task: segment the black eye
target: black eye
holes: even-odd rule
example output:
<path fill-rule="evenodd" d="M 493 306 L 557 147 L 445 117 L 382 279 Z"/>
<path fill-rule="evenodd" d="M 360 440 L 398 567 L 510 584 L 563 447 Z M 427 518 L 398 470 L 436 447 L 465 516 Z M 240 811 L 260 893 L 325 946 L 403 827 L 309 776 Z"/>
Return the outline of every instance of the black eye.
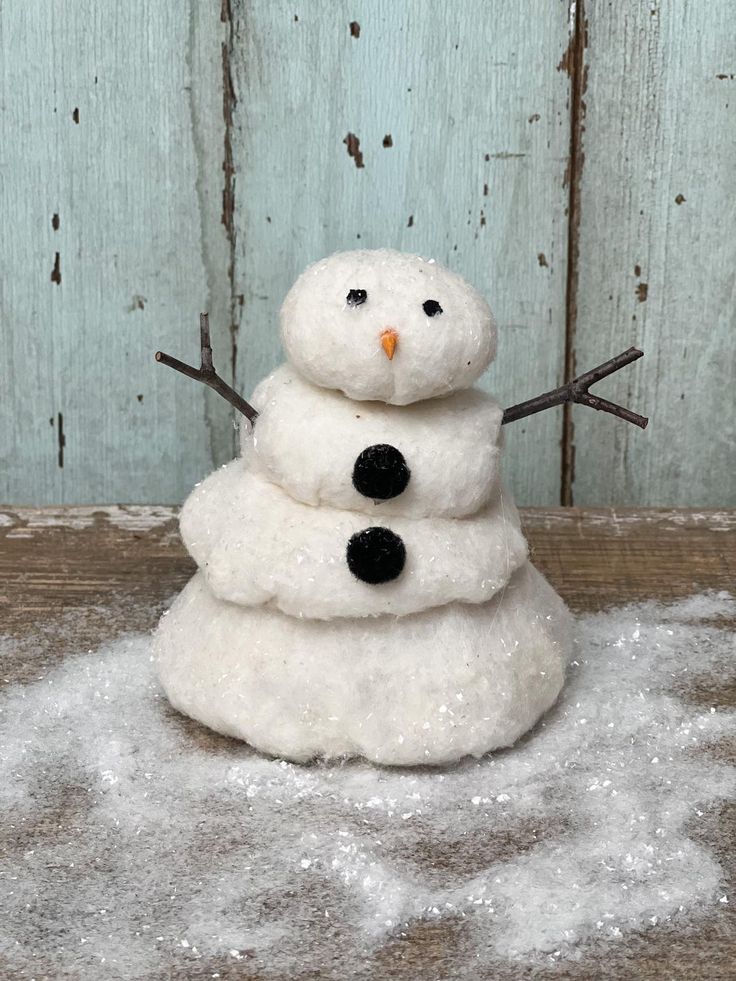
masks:
<path fill-rule="evenodd" d="M 361 305 L 365 303 L 367 299 L 367 291 L 363 289 L 351 289 L 347 295 L 346 300 L 347 304 L 353 307 Z"/>
<path fill-rule="evenodd" d="M 443 310 L 438 301 L 432 299 L 424 301 L 423 305 L 423 310 L 428 317 L 433 317 L 443 313 Z"/>

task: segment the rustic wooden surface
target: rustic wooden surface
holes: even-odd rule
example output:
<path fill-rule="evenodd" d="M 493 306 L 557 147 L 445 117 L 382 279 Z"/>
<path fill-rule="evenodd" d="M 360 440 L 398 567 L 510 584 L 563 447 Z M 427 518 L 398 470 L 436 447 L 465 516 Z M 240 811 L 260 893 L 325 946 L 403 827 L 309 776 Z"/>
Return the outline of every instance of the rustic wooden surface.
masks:
<path fill-rule="evenodd" d="M 3 665 L 3 683 L 33 681 L 43 669 L 71 654 L 94 647 L 123 632 L 149 630 L 166 604 L 195 569 L 179 539 L 175 508 L 130 506 L 32 509 L 0 509 L 0 617 L 3 632 L 29 643 L 18 645 L 24 657 Z M 672 599 L 706 589 L 733 589 L 736 582 L 736 512 L 591 510 L 575 509 L 524 509 L 523 520 L 536 563 L 575 610 L 592 611 L 631 600 Z M 665 926 L 632 937 L 618 945 L 589 949 L 580 962 L 559 963 L 548 969 L 501 965 L 492 975 L 493 979 L 554 978 L 661 979 L 732 978 L 736 943 L 736 924 L 732 905 L 715 910 L 686 934 Z M 391 940 L 367 962 L 327 966 L 323 977 L 361 977 L 405 979 L 452 977 L 453 954 L 463 942 L 456 923 L 419 924 L 403 940 Z M 724 806 L 702 834 L 727 872 L 733 873 L 736 808 Z M 246 964 L 205 960 L 172 965 L 166 977 L 209 978 L 219 969 L 223 978 L 255 977 Z M 715 677 L 688 693 L 705 704 L 736 705 L 736 689 Z M 526 845 L 506 836 L 491 836 L 489 860 L 505 860 Z M 191 722 L 191 737 L 202 742 L 221 739 Z M 54 622 L 65 611 L 65 648 L 60 648 Z M 34 964 L 37 976 L 54 977 L 53 965 Z M 68 611 L 77 611 L 72 631 Z"/>
<path fill-rule="evenodd" d="M 730 0 L 697 3 L 626 0 L 617 4 L 586 2 L 586 28 L 583 157 L 578 176 L 580 188 L 577 301 L 573 348 L 580 368 L 596 362 L 601 353 L 635 344 L 647 352 L 636 368 L 616 375 L 599 389 L 653 417 L 648 431 L 643 434 L 595 413 L 575 412 L 576 463 L 572 486 L 574 502 L 613 505 L 628 503 L 687 504 L 699 507 L 736 506 L 736 364 L 734 282 L 736 250 L 733 160 L 736 156 L 736 67 L 733 33 L 734 8 Z"/>

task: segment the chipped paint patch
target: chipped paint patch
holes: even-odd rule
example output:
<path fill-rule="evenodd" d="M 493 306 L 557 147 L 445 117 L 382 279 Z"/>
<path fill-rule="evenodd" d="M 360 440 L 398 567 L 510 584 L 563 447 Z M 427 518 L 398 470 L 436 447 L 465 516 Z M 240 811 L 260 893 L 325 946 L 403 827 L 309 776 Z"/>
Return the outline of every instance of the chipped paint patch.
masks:
<path fill-rule="evenodd" d="M 346 146 L 348 155 L 354 160 L 356 168 L 360 169 L 364 167 L 363 154 L 360 148 L 360 139 L 353 133 L 349 132 L 343 140 L 343 142 Z"/>

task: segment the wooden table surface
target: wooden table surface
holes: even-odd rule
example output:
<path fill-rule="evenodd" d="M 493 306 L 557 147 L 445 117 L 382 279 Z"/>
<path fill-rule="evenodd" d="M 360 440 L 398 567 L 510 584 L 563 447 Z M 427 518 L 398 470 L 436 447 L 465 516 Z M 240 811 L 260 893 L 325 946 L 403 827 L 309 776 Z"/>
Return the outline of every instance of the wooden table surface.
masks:
<path fill-rule="evenodd" d="M 179 539 L 175 509 L 167 507 L 119 506 L 61 508 L 0 508 L 0 623 L 3 633 L 20 639 L 34 637 L 33 655 L 3 666 L 4 683 L 30 681 L 70 653 L 108 642 L 121 633 L 152 629 L 159 613 L 195 569 Z M 575 611 L 590 611 L 644 598 L 673 599 L 708 589 L 736 589 L 736 512 L 665 510 L 586 510 L 574 509 L 523 509 L 522 517 L 535 562 Z M 736 918 L 733 904 L 718 909 L 697 930 L 681 933 L 666 925 L 605 949 L 605 961 L 587 954 L 582 959 L 529 970 L 515 965 L 492 973 L 494 978 L 736 978 Z M 436 978 L 439 953 L 453 944 L 453 925 L 441 922 L 416 928 L 398 952 L 385 951 L 376 955 L 372 978 Z M 705 840 L 722 866 L 733 875 L 736 837 L 736 805 L 723 805 Z M 61 647 L 50 626 L 60 610 L 79 612 Z M 174 972 L 165 976 L 209 977 L 223 966 L 204 960 L 181 975 Z M 736 706 L 736 687 L 714 677 L 721 705 Z M 246 965 L 228 965 L 221 977 L 253 977 Z M 500 840 L 498 859 L 511 856 L 518 843 Z"/>

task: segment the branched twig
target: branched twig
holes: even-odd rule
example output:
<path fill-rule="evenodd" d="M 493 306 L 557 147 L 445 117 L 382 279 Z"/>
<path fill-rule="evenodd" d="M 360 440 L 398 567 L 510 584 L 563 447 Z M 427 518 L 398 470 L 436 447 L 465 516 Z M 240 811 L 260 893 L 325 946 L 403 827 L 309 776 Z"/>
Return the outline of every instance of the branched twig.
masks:
<path fill-rule="evenodd" d="M 608 412 L 645 430 L 649 419 L 626 408 L 589 393 L 588 388 L 598 381 L 643 356 L 643 351 L 633 347 L 595 368 L 582 374 L 567 384 L 504 410 L 503 425 L 565 402 L 573 402 L 585 405 L 595 409 Z"/>
<path fill-rule="evenodd" d="M 253 424 L 259 413 L 219 376 L 214 369 L 210 336 L 208 314 L 200 314 L 200 325 L 201 364 L 199 369 L 182 362 L 160 351 L 156 352 L 155 357 L 156 361 L 175 369 L 185 375 L 207 385 L 223 397 Z"/>

